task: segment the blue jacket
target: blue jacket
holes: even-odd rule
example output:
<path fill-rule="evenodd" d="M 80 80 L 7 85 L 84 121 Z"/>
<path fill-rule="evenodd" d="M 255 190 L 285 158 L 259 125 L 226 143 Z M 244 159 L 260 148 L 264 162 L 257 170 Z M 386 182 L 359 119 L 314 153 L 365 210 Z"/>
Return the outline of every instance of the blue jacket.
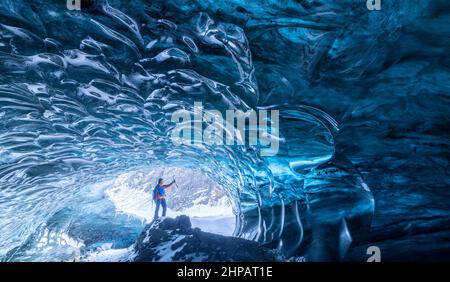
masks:
<path fill-rule="evenodd" d="M 153 197 L 155 200 L 158 199 L 164 199 L 166 196 L 165 189 L 169 188 L 175 183 L 173 182 L 167 185 L 161 185 L 157 184 L 154 189 L 153 192 Z"/>

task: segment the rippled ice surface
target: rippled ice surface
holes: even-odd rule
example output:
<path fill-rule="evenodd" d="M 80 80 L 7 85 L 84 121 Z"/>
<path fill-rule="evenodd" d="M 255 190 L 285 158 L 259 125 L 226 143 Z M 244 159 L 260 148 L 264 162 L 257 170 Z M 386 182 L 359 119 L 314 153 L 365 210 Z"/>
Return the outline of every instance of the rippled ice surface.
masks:
<path fill-rule="evenodd" d="M 380 246 L 385 260 L 449 259 L 449 140 L 448 136 L 450 8 L 446 1 L 383 1 L 382 12 L 368 12 L 364 1 L 277 1 L 273 0 L 219 1 L 158 0 L 150 1 L 98 1 L 80 11 L 69 11 L 63 1 L 4 1 L 0 5 L 0 257 L 4 260 L 74 260 L 96 249 L 109 249 L 111 259 L 121 257 L 142 230 L 146 214 L 144 183 L 150 183 L 157 174 L 171 179 L 172 173 L 160 170 L 166 166 L 189 179 L 189 173 L 195 170 L 205 189 L 216 185 L 223 195 L 205 206 L 217 208 L 219 199 L 228 199 L 236 217 L 234 235 L 265 243 L 278 249 L 287 257 L 304 256 L 308 260 L 366 260 L 367 246 Z M 257 146 L 174 146 L 169 138 L 173 125 L 169 115 L 179 109 L 193 110 L 193 101 L 201 101 L 206 109 L 275 109 L 280 111 L 280 153 L 274 157 L 261 157 Z M 132 175 L 118 190 L 130 196 L 129 202 L 111 199 L 112 187 L 125 175 Z M 192 206 L 194 200 L 188 197 L 177 208 Z"/>

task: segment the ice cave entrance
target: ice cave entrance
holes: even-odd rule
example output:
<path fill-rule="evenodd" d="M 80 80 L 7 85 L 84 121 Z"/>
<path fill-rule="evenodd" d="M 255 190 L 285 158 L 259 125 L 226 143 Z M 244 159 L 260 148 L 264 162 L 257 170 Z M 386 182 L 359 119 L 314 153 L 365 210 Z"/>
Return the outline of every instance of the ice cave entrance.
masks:
<path fill-rule="evenodd" d="M 177 184 L 166 190 L 167 194 L 167 217 L 174 217 L 183 214 L 189 216 L 193 227 L 199 227 L 202 231 L 229 236 L 234 234 L 236 223 L 236 218 L 233 212 L 232 204 L 223 187 L 210 178 L 204 173 L 198 170 L 175 167 L 167 167 L 163 168 L 151 168 L 133 172 L 123 173 L 116 178 L 105 192 L 107 196 L 114 204 L 117 212 L 124 213 L 150 223 L 153 219 L 155 205 L 152 200 L 152 191 L 156 184 L 159 178 L 163 178 L 165 184 L 171 182 L 175 176 Z"/>

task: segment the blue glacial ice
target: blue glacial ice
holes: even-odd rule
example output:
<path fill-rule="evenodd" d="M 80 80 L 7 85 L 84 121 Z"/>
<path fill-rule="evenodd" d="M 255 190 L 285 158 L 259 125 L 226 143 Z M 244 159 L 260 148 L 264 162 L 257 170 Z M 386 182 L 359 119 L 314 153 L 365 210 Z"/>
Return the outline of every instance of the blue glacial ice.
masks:
<path fill-rule="evenodd" d="M 449 85 L 450 7 L 445 1 L 383 1 L 383 11 L 368 11 L 364 1 L 254 0 L 208 1 L 171 0 L 133 1 L 85 1 L 81 11 L 67 9 L 64 1 L 23 1 L 3 0 L 0 4 L 0 257 L 3 261 L 41 260 L 76 260 L 98 249 L 120 254 L 132 245 L 150 218 L 150 193 L 144 192 L 161 176 L 170 180 L 176 174 L 183 189 L 174 193 L 171 211 L 181 213 L 203 203 L 211 216 L 233 213 L 232 235 L 261 243 L 277 250 L 287 258 L 304 257 L 310 261 L 339 260 L 366 261 L 366 248 L 374 244 L 386 250 L 386 259 L 405 260 L 426 253 L 428 259 L 450 259 L 450 236 L 448 106 Z M 174 145 L 170 140 L 172 112 L 182 109 L 193 112 L 194 102 L 202 102 L 206 109 L 245 111 L 263 109 L 280 110 L 280 150 L 276 156 L 261 156 L 259 146 Z M 182 190 L 187 187 L 201 194 L 201 203 Z"/>

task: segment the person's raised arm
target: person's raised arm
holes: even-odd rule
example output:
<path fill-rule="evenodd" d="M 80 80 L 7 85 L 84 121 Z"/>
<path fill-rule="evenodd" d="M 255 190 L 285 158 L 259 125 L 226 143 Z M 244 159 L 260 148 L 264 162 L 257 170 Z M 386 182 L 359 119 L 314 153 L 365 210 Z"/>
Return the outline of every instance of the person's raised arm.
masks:
<path fill-rule="evenodd" d="M 171 187 L 171 185 L 172 187 L 175 182 L 175 180 L 173 181 L 169 184 L 168 185 L 164 185 L 164 189 L 167 189 Z"/>

